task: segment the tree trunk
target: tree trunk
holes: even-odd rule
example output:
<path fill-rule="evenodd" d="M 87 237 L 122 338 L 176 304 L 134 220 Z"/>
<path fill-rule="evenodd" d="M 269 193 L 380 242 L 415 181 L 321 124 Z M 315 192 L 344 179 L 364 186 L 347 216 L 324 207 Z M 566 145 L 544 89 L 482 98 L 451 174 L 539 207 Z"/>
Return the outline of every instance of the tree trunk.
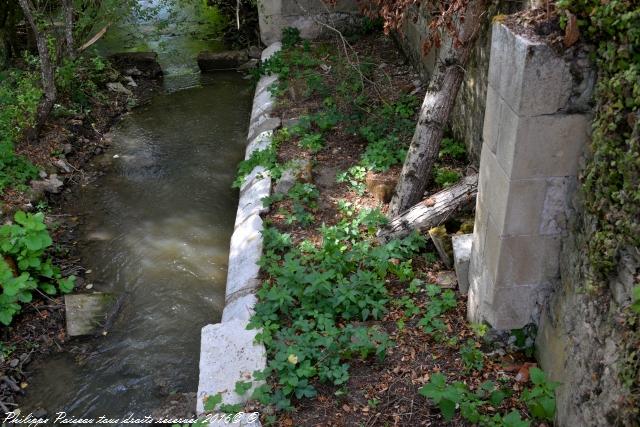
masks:
<path fill-rule="evenodd" d="M 468 7 L 459 35 L 460 45 L 450 49 L 444 62 L 439 65 L 434 72 L 422 105 L 416 129 L 397 185 L 395 194 L 391 201 L 389 211 L 390 217 L 398 215 L 421 200 L 429 182 L 433 165 L 437 159 L 444 130 L 455 102 L 456 97 L 465 74 L 465 67 L 479 31 L 482 15 L 485 9 L 485 0 L 472 0 Z"/>
<path fill-rule="evenodd" d="M 74 47 L 73 26 L 73 17 L 74 13 L 72 0 L 62 0 L 62 4 L 64 16 L 65 47 L 67 57 L 73 60 L 76 56 L 76 52 Z"/>
<path fill-rule="evenodd" d="M 398 238 L 403 238 L 415 230 L 422 231 L 439 225 L 456 213 L 472 205 L 477 197 L 478 173 L 466 177 L 459 183 L 447 189 L 441 191 L 424 200 L 407 210 L 401 215 L 392 219 L 386 226 L 382 227 L 378 233 L 378 238 L 383 242 Z"/>
<path fill-rule="evenodd" d="M 41 78 L 44 93 L 37 110 L 36 126 L 27 134 L 29 141 L 34 141 L 37 137 L 42 127 L 46 121 L 51 111 L 56 100 L 57 94 L 55 83 L 55 77 L 53 65 L 47 42 L 46 32 L 38 27 L 35 17 L 36 11 L 31 0 L 18 0 L 24 15 L 31 28 L 34 33 L 41 65 Z"/>

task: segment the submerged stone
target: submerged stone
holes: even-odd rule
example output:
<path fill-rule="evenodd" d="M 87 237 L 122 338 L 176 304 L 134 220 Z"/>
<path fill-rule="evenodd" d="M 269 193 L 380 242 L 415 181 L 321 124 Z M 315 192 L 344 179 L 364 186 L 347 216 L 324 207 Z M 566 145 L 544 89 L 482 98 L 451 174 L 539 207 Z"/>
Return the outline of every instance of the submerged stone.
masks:
<path fill-rule="evenodd" d="M 198 54 L 197 60 L 200 70 L 204 72 L 229 69 L 235 69 L 248 62 L 249 58 L 246 51 L 238 51 L 210 52 L 206 51 Z"/>
<path fill-rule="evenodd" d="M 106 323 L 108 315 L 116 301 L 116 297 L 112 294 L 100 293 L 93 293 L 89 294 L 80 294 L 64 295 L 65 305 L 67 329 L 67 334 L 72 337 L 77 336 L 89 335 L 93 334 Z"/>

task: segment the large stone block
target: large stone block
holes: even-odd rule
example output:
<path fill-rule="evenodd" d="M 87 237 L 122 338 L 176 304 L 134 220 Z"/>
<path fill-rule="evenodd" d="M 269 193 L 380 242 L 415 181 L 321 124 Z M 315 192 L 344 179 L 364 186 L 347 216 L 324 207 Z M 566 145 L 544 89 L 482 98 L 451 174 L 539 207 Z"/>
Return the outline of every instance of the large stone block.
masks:
<path fill-rule="evenodd" d="M 201 333 L 201 349 L 199 366 L 200 370 L 197 398 L 197 413 L 201 415 L 204 411 L 204 403 L 207 397 L 221 394 L 223 403 L 230 404 L 240 404 L 245 402 L 251 395 L 256 386 L 260 386 L 261 382 L 252 380 L 254 371 L 264 370 L 266 363 L 265 347 L 254 342 L 258 330 L 246 330 L 247 322 L 240 320 L 231 320 L 227 322 L 204 326 Z M 253 382 L 252 388 L 241 396 L 234 392 L 235 384 L 239 381 Z"/>
<path fill-rule="evenodd" d="M 247 295 L 236 297 L 232 297 L 231 300 L 225 302 L 225 307 L 222 316 L 222 323 L 234 320 L 239 320 L 248 321 L 254 313 L 254 309 L 257 302 L 257 298 L 253 293 Z"/>
<path fill-rule="evenodd" d="M 245 152 L 245 160 L 250 158 L 255 151 L 264 150 L 268 148 L 271 144 L 273 133 L 273 131 L 266 131 L 257 135 L 248 145 Z"/>
<path fill-rule="evenodd" d="M 258 215 L 267 211 L 262 200 L 270 195 L 271 189 L 271 179 L 268 173 L 264 167 L 258 166 L 247 176 L 240 190 L 240 194 L 236 216 L 235 224 L 239 225 L 245 222 L 247 218 L 253 215 Z"/>
<path fill-rule="evenodd" d="M 469 268 L 473 238 L 473 234 L 466 234 L 462 235 L 452 235 L 452 242 L 454 261 L 454 267 L 456 274 L 459 291 L 463 294 L 467 294 L 469 287 Z"/>
<path fill-rule="evenodd" d="M 578 160 L 589 139 L 589 130 L 590 122 L 588 116 L 581 114 L 564 115 L 560 114 L 531 117 L 524 117 L 516 115 L 506 104 L 502 109 L 502 114 L 496 154 L 499 163 L 511 179 L 519 179 L 538 178 L 552 176 L 573 176 L 577 175 Z"/>
<path fill-rule="evenodd" d="M 245 295 L 256 289 L 258 285 L 259 269 L 258 263 L 262 255 L 263 241 L 262 237 L 263 223 L 259 215 L 255 214 L 237 226 L 231 238 L 229 260 L 226 287 L 226 300 L 229 300 L 233 294 Z"/>
<path fill-rule="evenodd" d="M 489 66 L 489 83 L 515 112 L 518 116 L 531 116 L 553 114 L 561 110 L 567 106 L 572 90 L 572 79 L 568 63 L 550 47 L 543 43 L 531 40 L 515 33 L 503 24 L 498 22 L 492 27 L 492 47 Z"/>
<path fill-rule="evenodd" d="M 274 54 L 278 52 L 282 49 L 282 45 L 279 41 L 275 41 L 275 42 L 270 43 L 266 49 L 262 52 L 261 60 L 264 62 L 271 58 Z"/>
<path fill-rule="evenodd" d="M 531 323 L 537 323 L 539 319 L 541 305 L 544 301 L 550 289 L 550 283 L 545 284 L 536 284 L 521 286 L 496 289 L 492 299 L 483 311 L 483 321 L 487 322 L 494 328 L 500 330 L 508 330 L 521 328 Z"/>

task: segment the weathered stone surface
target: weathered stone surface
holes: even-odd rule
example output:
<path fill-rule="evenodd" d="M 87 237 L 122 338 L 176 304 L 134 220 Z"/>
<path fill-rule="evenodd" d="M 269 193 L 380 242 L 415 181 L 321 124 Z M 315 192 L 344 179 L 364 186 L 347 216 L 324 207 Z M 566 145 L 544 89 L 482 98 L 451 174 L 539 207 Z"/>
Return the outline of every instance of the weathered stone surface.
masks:
<path fill-rule="evenodd" d="M 261 59 L 262 55 L 262 49 L 261 49 L 257 46 L 251 46 L 247 49 L 247 53 L 250 59 Z"/>
<path fill-rule="evenodd" d="M 56 174 L 52 174 L 47 178 L 31 182 L 32 189 L 36 192 L 45 192 L 52 193 L 56 194 L 60 192 L 63 186 L 63 182 L 58 178 Z"/>
<path fill-rule="evenodd" d="M 269 43 L 264 43 L 268 45 L 266 49 L 263 50 L 262 54 L 261 59 L 263 62 L 268 60 L 269 59 L 276 53 L 282 49 L 282 45 L 281 42 L 277 41 L 273 41 Z"/>
<path fill-rule="evenodd" d="M 331 7 L 326 6 L 321 0 L 303 0 L 294 2 L 277 0 L 265 2 L 258 8 L 261 39 L 267 45 L 281 39 L 283 28 L 290 27 L 297 28 L 303 38 L 310 39 L 327 36 L 334 33 L 320 23 L 325 22 L 343 32 L 353 31 L 360 19 L 358 7 L 354 0 L 339 0 Z"/>
<path fill-rule="evenodd" d="M 212 52 L 205 51 L 198 54 L 197 61 L 200 70 L 204 72 L 221 70 L 236 69 L 249 60 L 247 51 L 243 50 L 236 51 Z"/>
<path fill-rule="evenodd" d="M 436 276 L 436 284 L 444 289 L 455 289 L 457 281 L 456 274 L 452 271 L 439 271 Z"/>
<path fill-rule="evenodd" d="M 260 62 L 258 59 L 249 59 L 248 61 L 238 66 L 237 69 L 239 71 L 244 71 L 253 69 L 258 67 L 258 66 Z"/>
<path fill-rule="evenodd" d="M 118 82 L 111 82 L 106 84 L 107 89 L 112 92 L 126 95 L 131 96 L 132 92 L 123 85 L 122 83 Z"/>
<path fill-rule="evenodd" d="M 520 116 L 531 116 L 557 113 L 567 105 L 572 92 L 573 83 L 568 63 L 549 46 L 540 42 L 534 41 L 515 33 L 503 24 L 495 23 L 492 29 L 492 47 L 490 59 L 488 83 L 495 88 L 500 95 L 516 114 Z M 494 49 L 493 46 L 500 46 L 500 49 Z"/>
<path fill-rule="evenodd" d="M 277 182 L 274 189 L 274 193 L 286 194 L 297 182 L 312 182 L 312 165 L 310 160 L 305 158 L 306 159 L 296 159 L 287 167 L 280 178 Z"/>
<path fill-rule="evenodd" d="M 260 381 L 253 381 L 253 372 L 257 370 L 264 370 L 266 363 L 265 347 L 254 343 L 257 330 L 246 330 L 247 322 L 240 320 L 231 320 L 227 322 L 204 326 L 201 333 L 201 343 L 199 384 L 197 396 L 197 413 L 201 415 L 204 411 L 204 402 L 207 396 L 214 396 L 220 393 L 223 399 L 223 403 L 230 404 L 244 403 L 251 395 L 255 387 L 260 385 Z M 234 392 L 235 383 L 239 381 L 253 382 L 253 387 L 242 396 Z"/>
<path fill-rule="evenodd" d="M 163 74 L 161 67 L 158 61 L 158 55 L 154 52 L 124 52 L 122 53 L 117 53 L 109 56 L 109 59 L 114 66 L 128 75 L 144 76 L 150 78 L 157 78 L 162 76 Z"/>
<path fill-rule="evenodd" d="M 489 85 L 484 127 L 484 146 L 481 156 L 479 185 L 473 241 L 469 267 L 469 292 L 468 315 L 473 322 L 489 322 L 494 328 L 507 329 L 519 328 L 530 322 L 538 323 L 542 304 L 560 277 L 559 262 L 562 236 L 566 233 L 568 211 L 567 205 L 574 192 L 579 159 L 588 141 L 589 116 L 585 114 L 565 114 L 574 92 L 571 64 L 543 44 L 529 41 L 497 22 L 494 27 L 489 76 Z"/>
<path fill-rule="evenodd" d="M 272 141 L 273 131 L 266 131 L 257 135 L 248 145 L 245 152 L 245 159 L 249 159 L 254 151 L 264 150 L 270 146 Z"/>
<path fill-rule="evenodd" d="M 226 287 L 226 299 L 229 300 L 234 294 L 245 295 L 257 288 L 258 284 L 259 269 L 258 262 L 262 255 L 263 242 L 261 233 L 263 229 L 262 219 L 256 213 L 248 218 L 242 223 L 237 225 L 231 239 L 228 269 Z"/>
<path fill-rule="evenodd" d="M 54 164 L 61 172 L 65 173 L 69 173 L 73 170 L 72 169 L 68 162 L 64 159 L 60 158 L 61 159 L 58 159 L 53 162 Z"/>
<path fill-rule="evenodd" d="M 271 179 L 268 173 L 264 167 L 258 166 L 246 177 L 240 191 L 240 195 L 236 217 L 235 224 L 241 224 L 248 218 L 253 215 L 257 215 L 267 210 L 264 206 L 262 199 L 270 195 L 271 187 Z"/>
<path fill-rule="evenodd" d="M 266 131 L 274 131 L 281 126 L 281 119 L 277 117 L 269 117 L 264 120 L 255 123 L 251 125 L 248 132 L 248 136 L 247 140 L 250 141 L 254 139 L 257 135 Z"/>
<path fill-rule="evenodd" d="M 463 294 L 467 294 L 469 287 L 469 266 L 473 240 L 473 234 L 465 234 L 461 235 L 452 235 L 452 242 L 454 262 L 454 266 L 457 278 L 459 291 Z"/>
<path fill-rule="evenodd" d="M 239 320 L 248 321 L 254 313 L 254 308 L 258 298 L 253 294 L 249 294 L 230 300 L 232 301 L 226 301 L 221 322 L 227 322 L 231 320 Z"/>
<path fill-rule="evenodd" d="M 265 76 L 261 77 L 256 85 L 256 91 L 254 97 L 268 90 L 270 86 L 277 82 L 278 78 L 274 75 L 267 75 L 269 76 Z"/>
<path fill-rule="evenodd" d="M 381 174 L 370 171 L 366 173 L 365 182 L 367 189 L 375 198 L 377 200 L 382 203 L 389 203 L 392 197 L 396 187 L 398 179 L 398 177 L 387 174 Z"/>
<path fill-rule="evenodd" d="M 80 336 L 93 334 L 100 327 L 105 323 L 107 314 L 117 299 L 112 295 L 103 293 L 93 293 L 91 294 L 73 294 L 64 296 L 66 318 L 67 334 L 70 336 Z"/>

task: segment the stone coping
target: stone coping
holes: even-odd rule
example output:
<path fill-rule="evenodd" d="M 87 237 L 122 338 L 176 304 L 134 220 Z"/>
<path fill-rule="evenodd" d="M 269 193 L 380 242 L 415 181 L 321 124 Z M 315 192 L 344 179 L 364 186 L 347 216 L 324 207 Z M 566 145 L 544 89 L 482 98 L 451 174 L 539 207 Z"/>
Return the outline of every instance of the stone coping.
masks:
<path fill-rule="evenodd" d="M 253 389 L 261 383 L 253 380 L 253 372 L 263 370 L 266 366 L 266 354 L 264 346 L 253 342 L 258 330 L 246 330 L 247 325 L 257 301 L 255 293 L 259 283 L 259 269 L 258 262 L 262 256 L 263 244 L 262 230 L 263 224 L 260 214 L 265 211 L 261 200 L 271 194 L 271 179 L 264 167 L 258 166 L 246 177 L 241 189 L 233 234 L 231 238 L 225 297 L 225 306 L 220 323 L 208 325 L 202 328 L 197 399 L 197 412 L 200 416 L 204 411 L 204 399 L 208 396 L 222 395 L 224 404 L 242 404 L 251 396 Z M 271 144 L 272 134 L 280 125 L 280 120 L 270 116 L 275 101 L 267 88 L 278 79 L 273 76 L 263 76 L 257 84 L 252 110 L 245 158 L 249 158 L 253 151 L 266 148 Z M 281 49 L 281 42 L 270 44 L 262 53 L 262 61 L 266 60 Z M 234 390 L 237 381 L 253 382 L 253 387 L 240 397 Z M 261 425 L 258 421 L 249 424 L 255 426 Z M 246 425 L 241 422 L 227 425 Z M 212 425 L 226 425 L 217 423 Z"/>

